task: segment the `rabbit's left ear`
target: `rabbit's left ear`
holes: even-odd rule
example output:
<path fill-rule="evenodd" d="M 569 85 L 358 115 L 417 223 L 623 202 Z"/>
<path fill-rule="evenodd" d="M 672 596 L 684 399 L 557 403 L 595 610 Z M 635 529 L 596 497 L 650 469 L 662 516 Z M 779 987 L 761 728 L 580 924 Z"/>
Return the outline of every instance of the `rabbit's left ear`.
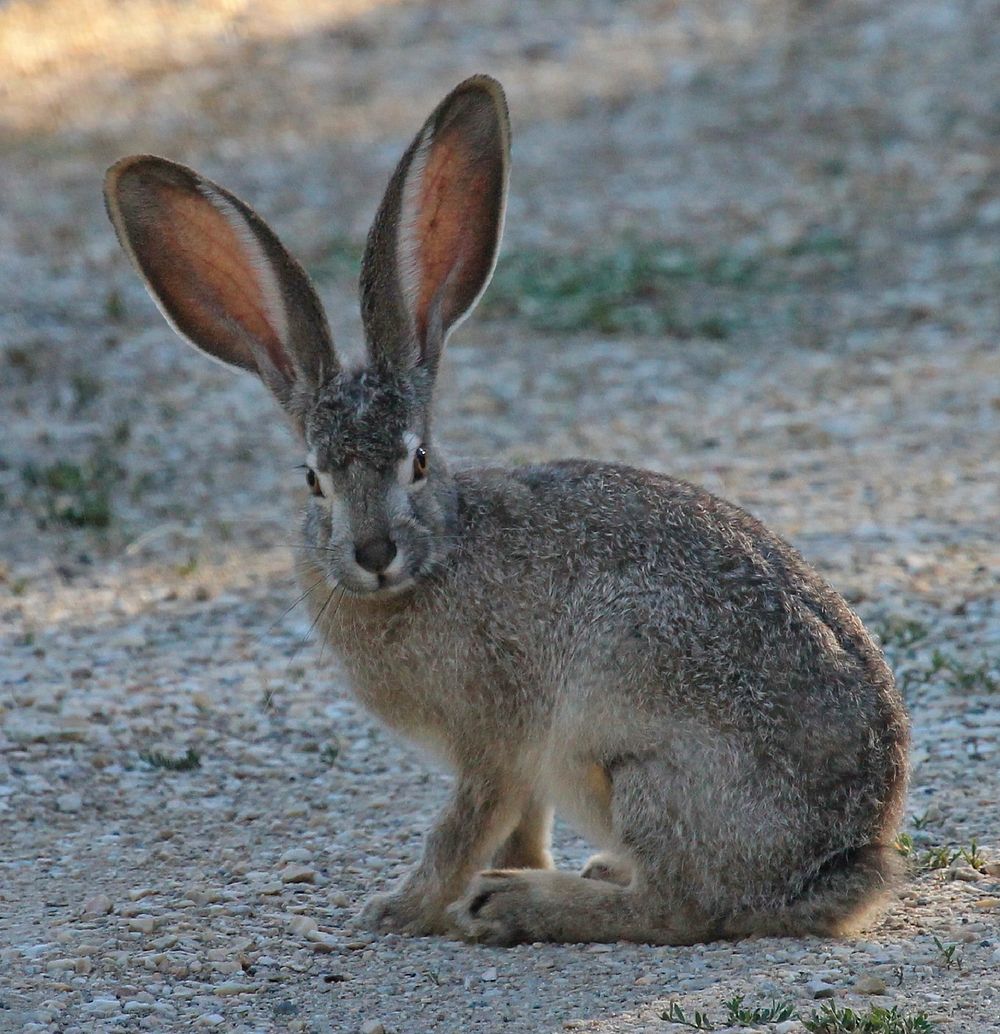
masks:
<path fill-rule="evenodd" d="M 408 148 L 389 184 L 368 238 L 361 279 L 362 311 L 369 352 L 377 365 L 404 371 L 422 364 L 433 376 L 448 333 L 468 314 L 486 287 L 493 272 L 502 231 L 509 166 L 509 121 L 504 93 L 499 83 L 482 74 L 464 81 L 441 102 Z"/>

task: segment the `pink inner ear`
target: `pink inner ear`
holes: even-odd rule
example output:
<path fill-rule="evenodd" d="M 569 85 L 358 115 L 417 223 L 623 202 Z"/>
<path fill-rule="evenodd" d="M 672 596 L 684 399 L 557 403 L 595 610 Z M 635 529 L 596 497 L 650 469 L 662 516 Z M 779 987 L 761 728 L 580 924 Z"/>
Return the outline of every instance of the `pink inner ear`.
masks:
<path fill-rule="evenodd" d="M 501 164 L 495 156 L 475 147 L 476 140 L 456 124 L 434 139 L 424 166 L 417 206 L 417 215 L 412 228 L 419 278 L 414 310 L 419 341 L 426 341 L 431 306 L 437 299 L 441 306 L 441 324 L 447 328 L 471 305 L 489 274 L 495 246 L 496 230 L 502 185 L 499 181 Z"/>
<path fill-rule="evenodd" d="M 231 220 L 244 218 L 236 211 L 224 214 L 212 199 L 165 184 L 157 184 L 153 191 L 155 204 L 145 208 L 142 240 L 132 240 L 138 258 L 152 286 L 179 329 L 195 343 L 234 363 L 256 369 L 253 344 L 263 349 L 276 368 L 289 379 L 295 375 L 283 344 L 283 315 L 280 292 L 267 271 L 265 255 L 248 226 L 236 227 Z"/>

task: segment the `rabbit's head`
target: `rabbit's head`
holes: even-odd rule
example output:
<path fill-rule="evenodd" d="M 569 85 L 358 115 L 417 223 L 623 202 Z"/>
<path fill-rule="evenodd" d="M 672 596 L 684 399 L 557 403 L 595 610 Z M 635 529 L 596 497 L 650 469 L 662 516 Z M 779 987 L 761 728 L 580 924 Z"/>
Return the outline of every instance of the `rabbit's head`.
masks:
<path fill-rule="evenodd" d="M 306 546 L 328 580 L 358 594 L 400 592 L 431 571 L 444 552 L 455 505 L 453 484 L 431 441 L 431 402 L 438 363 L 448 334 L 470 312 L 492 275 L 502 229 L 509 159 L 509 125 L 502 88 L 490 78 L 479 75 L 460 84 L 439 105 L 408 148 L 391 179 L 369 235 L 361 275 L 361 301 L 368 365 L 349 371 L 340 364 L 320 302 L 306 274 L 263 221 L 243 201 L 184 166 L 148 155 L 123 159 L 109 170 L 105 185 L 106 205 L 123 246 L 167 320 L 187 342 L 220 361 L 258 374 L 288 414 L 305 447 L 306 478 L 312 494 L 305 521 Z"/>

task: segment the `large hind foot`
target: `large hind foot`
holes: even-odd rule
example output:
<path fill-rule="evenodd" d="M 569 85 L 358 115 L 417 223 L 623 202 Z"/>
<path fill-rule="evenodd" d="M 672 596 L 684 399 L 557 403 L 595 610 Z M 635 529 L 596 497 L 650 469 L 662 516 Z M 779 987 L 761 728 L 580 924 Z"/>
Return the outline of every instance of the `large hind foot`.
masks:
<path fill-rule="evenodd" d="M 600 852 L 593 855 L 585 864 L 580 873 L 581 878 L 585 879 L 596 880 L 623 886 L 629 885 L 632 880 L 632 869 L 629 863 L 623 859 L 609 852 Z"/>
<path fill-rule="evenodd" d="M 626 940 L 649 943 L 682 944 L 698 941 L 703 932 L 678 928 L 649 894 L 642 898 L 631 888 L 551 870 L 488 870 L 475 876 L 464 897 L 449 907 L 448 916 L 465 938 L 474 941 L 505 946 L 523 942 L 547 941 L 572 943 Z"/>

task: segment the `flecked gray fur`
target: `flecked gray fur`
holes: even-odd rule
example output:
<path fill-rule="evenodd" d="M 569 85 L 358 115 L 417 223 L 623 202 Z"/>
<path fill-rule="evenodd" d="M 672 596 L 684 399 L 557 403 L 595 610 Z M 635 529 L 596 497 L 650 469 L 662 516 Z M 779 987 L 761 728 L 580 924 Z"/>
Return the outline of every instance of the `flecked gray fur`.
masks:
<path fill-rule="evenodd" d="M 487 942 L 633 940 L 675 944 L 752 934 L 838 934 L 857 928 L 886 895 L 900 867 L 893 841 L 901 818 L 907 771 L 908 722 L 889 669 L 855 614 L 791 548 L 745 512 L 687 483 L 622 466 L 573 461 L 524 468 L 451 471 L 431 440 L 430 397 L 440 347 L 448 334 L 439 301 L 456 281 L 448 321 L 456 323 L 483 285 L 452 265 L 407 275 L 441 277 L 427 290 L 404 289 L 397 247 L 416 222 L 407 204 L 422 203 L 421 162 L 435 154 L 437 126 L 448 125 L 447 153 L 436 167 L 444 182 L 489 165 L 494 204 L 506 175 L 508 125 L 502 90 L 485 76 L 464 82 L 436 109 L 396 170 L 370 238 L 363 291 L 371 369 L 343 374 L 320 327 L 310 341 L 321 356 L 291 355 L 297 380 L 276 390 L 315 459 L 322 496 L 312 499 L 304 520 L 300 572 L 307 587 L 325 582 L 329 591 L 309 594 L 317 628 L 341 656 L 361 700 L 388 725 L 426 746 L 456 773 L 455 795 L 428 836 L 421 861 L 393 892 L 370 899 L 363 917 L 373 928 L 419 934 L 452 933 Z M 579 876 L 553 870 L 547 842 L 556 807 L 603 848 Z M 486 282 L 500 231 L 502 208 L 477 211 L 478 226 L 493 225 L 483 239 L 462 242 Z M 374 540 L 394 544 L 393 562 L 376 572 L 358 565 L 357 547 Z M 275 262 L 282 299 L 304 296 L 296 264 Z M 435 205 L 485 205 L 482 196 L 455 197 L 431 191 Z M 145 191 L 146 165 L 139 163 L 133 190 Z M 415 441 L 426 451 L 426 477 L 416 461 Z M 430 299 L 421 313 L 406 312 L 413 299 Z M 462 119 L 476 145 L 463 149 Z M 274 299 L 262 297 L 259 310 L 270 315 Z M 296 327 L 295 350 L 311 339 Z M 130 236 L 127 212 L 118 232 Z M 316 384 L 309 370 L 330 373 Z"/>

